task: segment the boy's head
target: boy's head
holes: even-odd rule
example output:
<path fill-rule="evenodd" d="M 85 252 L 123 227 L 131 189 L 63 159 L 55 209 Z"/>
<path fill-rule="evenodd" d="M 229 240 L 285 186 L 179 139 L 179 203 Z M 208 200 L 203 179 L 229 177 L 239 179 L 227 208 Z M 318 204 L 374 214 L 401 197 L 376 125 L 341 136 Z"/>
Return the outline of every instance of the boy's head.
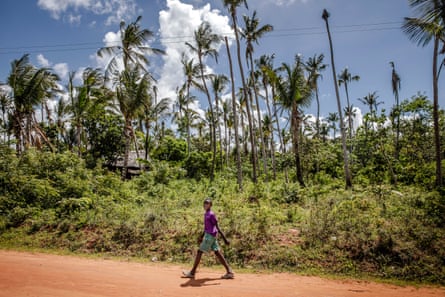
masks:
<path fill-rule="evenodd" d="M 207 198 L 206 198 L 203 203 L 203 206 L 206 211 L 210 209 L 212 205 L 212 203 L 211 199 Z"/>

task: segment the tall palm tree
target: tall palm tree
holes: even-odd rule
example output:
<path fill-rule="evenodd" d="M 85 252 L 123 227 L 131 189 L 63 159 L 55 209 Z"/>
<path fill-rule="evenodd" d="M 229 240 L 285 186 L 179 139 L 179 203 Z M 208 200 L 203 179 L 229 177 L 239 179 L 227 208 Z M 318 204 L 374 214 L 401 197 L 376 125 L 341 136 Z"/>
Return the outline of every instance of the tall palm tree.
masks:
<path fill-rule="evenodd" d="M 203 59 L 208 56 L 213 57 L 217 60 L 218 53 L 215 47 L 220 41 L 220 37 L 216 34 L 214 34 L 210 25 L 208 22 L 203 22 L 194 33 L 194 44 L 187 42 L 186 43 L 189 49 L 197 55 L 199 64 L 203 90 L 208 100 L 208 105 L 211 119 L 210 119 L 209 123 L 212 136 L 211 138 L 212 154 L 213 152 L 212 161 L 212 167 L 210 175 L 210 179 L 213 181 L 216 162 L 216 140 L 215 117 L 213 106 L 209 90 L 207 86 L 206 80 L 206 76 L 204 70 L 204 63 Z"/>
<path fill-rule="evenodd" d="M 140 22 L 143 16 L 138 16 L 134 22 L 127 24 L 123 21 L 120 23 L 119 34 L 120 40 L 119 44 L 104 47 L 98 50 L 97 54 L 102 57 L 107 54 L 112 56 L 106 68 L 108 78 L 110 74 L 114 75 L 116 71 L 119 72 L 122 68 L 128 71 L 130 67 L 135 67 L 142 72 L 149 73 L 147 69 L 149 62 L 147 55 L 152 53 L 157 54 L 165 54 L 163 50 L 151 47 L 147 43 L 150 38 L 154 36 L 153 32 L 147 29 L 141 29 Z"/>
<path fill-rule="evenodd" d="M 186 94 L 187 100 L 185 100 L 186 105 L 185 108 L 187 110 L 189 109 L 190 97 L 190 88 L 193 86 L 198 87 L 198 89 L 203 89 L 195 79 L 200 75 L 200 66 L 194 62 L 194 59 L 187 59 L 184 54 L 181 61 L 183 67 L 183 71 L 186 78 Z M 185 116 L 188 117 L 186 118 L 187 128 L 186 126 L 187 132 L 187 155 L 190 155 L 191 139 L 191 126 L 190 128 L 191 122 L 187 115 L 191 114 L 187 112 Z"/>
<path fill-rule="evenodd" d="M 170 107 L 170 98 L 164 98 L 159 101 L 155 100 L 155 94 L 150 94 L 146 97 L 146 101 L 143 104 L 143 108 L 139 116 L 144 123 L 145 133 L 145 154 L 144 159 L 147 160 L 149 159 L 150 135 L 152 128 L 153 123 L 156 123 L 161 116 L 167 115 Z"/>
<path fill-rule="evenodd" d="M 401 88 L 401 79 L 399 75 L 395 69 L 395 64 L 391 60 L 390 64 L 392 69 L 391 82 L 393 94 L 394 94 L 396 107 L 395 106 L 396 126 L 396 130 L 395 151 L 395 157 L 397 161 L 399 158 L 399 153 L 400 149 L 399 145 L 400 133 L 400 113 L 399 96 L 399 92 Z"/>
<path fill-rule="evenodd" d="M 242 191 L 243 187 L 242 185 L 243 179 L 242 173 L 241 154 L 241 150 L 239 142 L 238 124 L 238 119 L 237 108 L 236 97 L 234 77 L 232 59 L 229 46 L 228 39 L 227 37 L 224 37 L 229 64 L 231 83 L 232 106 L 233 118 L 233 122 L 235 138 L 236 159 L 237 173 L 237 181 L 239 190 Z"/>
<path fill-rule="evenodd" d="M 222 135 L 222 128 L 220 124 L 221 109 L 220 111 L 221 96 L 222 92 L 226 89 L 227 84 L 229 80 L 228 80 L 227 76 L 221 74 L 219 75 L 214 75 L 210 76 L 211 86 L 212 91 L 214 96 L 215 106 L 215 124 L 217 127 L 217 135 L 219 135 L 220 157 L 221 169 L 224 163 L 223 157 L 222 140 L 223 136 Z"/>
<path fill-rule="evenodd" d="M 319 95 L 318 80 L 323 78 L 321 72 L 326 69 L 327 65 L 323 63 L 324 55 L 320 54 L 321 55 L 315 55 L 309 58 L 305 65 L 307 70 L 310 74 L 309 79 L 315 92 L 315 96 L 317 104 L 316 129 L 317 137 L 320 133 L 320 104 Z"/>
<path fill-rule="evenodd" d="M 383 102 L 379 101 L 378 100 L 379 96 L 378 96 L 376 91 L 375 91 L 371 93 L 370 93 L 362 98 L 358 98 L 359 101 L 365 105 L 367 105 L 369 109 L 370 114 L 373 115 L 376 113 L 377 113 L 377 109 L 379 105 L 383 104 Z"/>
<path fill-rule="evenodd" d="M 349 90 L 348 86 L 351 82 L 360 80 L 360 76 L 356 75 L 352 75 L 349 71 L 347 67 L 338 75 L 338 82 L 339 86 L 344 85 L 346 97 L 347 99 L 347 107 L 350 108 L 351 106 L 349 98 Z M 349 139 L 352 139 L 352 133 L 353 129 L 352 128 L 352 119 L 348 118 L 349 132 Z"/>
<path fill-rule="evenodd" d="M 312 98 L 312 89 L 310 83 L 306 78 L 304 74 L 304 66 L 299 56 L 297 56 L 294 66 L 291 66 L 285 63 L 282 64 L 283 75 L 278 84 L 279 99 L 282 107 L 289 112 L 291 119 L 291 131 L 296 167 L 296 174 L 297 180 L 302 187 L 305 186 L 301 164 L 300 149 L 300 125 L 302 118 L 300 108 L 309 106 Z"/>
<path fill-rule="evenodd" d="M 445 1 L 437 0 L 409 0 L 410 5 L 418 16 L 413 18 L 406 18 L 403 27 L 404 32 L 408 35 L 410 39 L 420 45 L 425 46 L 433 40 L 433 63 L 432 67 L 433 81 L 433 113 L 434 137 L 436 158 L 436 186 L 440 188 L 443 184 L 442 175 L 441 153 L 439 116 L 439 96 L 438 81 L 439 77 L 438 64 L 439 49 L 440 43 L 444 43 L 445 29 Z"/>
<path fill-rule="evenodd" d="M 250 78 L 251 84 L 255 98 L 257 113 L 260 137 L 260 144 L 262 152 L 263 166 L 264 173 L 267 177 L 267 160 L 264 140 L 262 124 L 261 113 L 258 94 L 256 86 L 256 81 L 253 57 L 254 49 L 253 43 L 259 44 L 259 39 L 264 36 L 267 32 L 271 32 L 273 29 L 272 25 L 268 24 L 261 26 L 258 17 L 257 19 L 256 11 L 254 11 L 251 18 L 245 15 L 243 16 L 244 24 L 244 28 L 242 28 L 240 32 L 242 38 L 246 40 L 246 59 L 248 67 L 250 70 Z"/>
<path fill-rule="evenodd" d="M 263 87 L 265 94 L 266 105 L 268 114 L 267 114 L 270 119 L 267 123 L 271 126 L 266 129 L 271 132 L 271 154 L 273 174 L 273 178 L 276 179 L 276 170 L 275 151 L 274 132 L 273 125 L 274 119 L 273 121 L 274 115 L 272 114 L 269 95 L 269 87 L 272 86 L 272 101 L 274 101 L 275 88 L 274 83 L 270 81 L 268 73 L 273 67 L 273 62 L 274 56 L 262 55 L 256 62 L 256 66 L 260 74 Z M 277 131 L 281 130 L 278 123 Z"/>
<path fill-rule="evenodd" d="M 122 180 L 127 177 L 128 169 L 129 151 L 130 153 L 131 142 L 134 137 L 134 132 L 132 122 L 137 116 L 139 114 L 143 111 L 144 105 L 149 99 L 150 83 L 150 78 L 148 74 L 141 75 L 139 71 L 135 68 L 128 70 L 125 70 L 120 73 L 119 77 L 115 78 L 117 106 L 124 119 L 124 126 L 125 148 L 124 161 L 122 173 Z"/>
<path fill-rule="evenodd" d="M 334 141 L 336 139 L 336 135 L 337 127 L 336 125 L 339 120 L 338 113 L 334 112 L 333 113 L 329 113 L 328 118 L 327 116 L 327 120 L 330 124 L 329 127 L 333 129 L 333 137 Z"/>
<path fill-rule="evenodd" d="M 116 89 L 116 95 L 119 108 L 125 120 L 124 135 L 126 140 L 124 162 L 124 166 L 122 172 L 122 178 L 125 179 L 127 175 L 128 156 L 130 149 L 131 137 L 134 137 L 133 130 L 131 123 L 134 118 L 143 107 L 143 103 L 149 92 L 147 88 L 151 86 L 150 81 L 146 81 L 153 78 L 147 69 L 149 62 L 147 56 L 148 53 L 161 54 L 165 52 L 147 45 L 148 40 L 153 36 L 153 32 L 147 29 L 141 29 L 140 22 L 142 17 L 140 15 L 135 21 L 127 25 L 123 20 L 120 24 L 119 34 L 120 40 L 119 44 L 104 47 L 98 50 L 97 54 L 101 56 L 106 54 L 113 55 L 106 69 L 106 79 L 114 78 L 112 80 Z M 136 98 L 124 97 L 127 96 L 136 96 Z M 137 93 L 143 91 L 147 94 L 143 94 Z M 137 148 L 135 153 L 139 154 Z M 135 105 L 138 102 L 139 106 Z M 136 88 L 132 90 L 129 88 Z"/>
<path fill-rule="evenodd" d="M 3 139 L 6 143 L 8 132 L 8 120 L 10 112 L 12 106 L 10 98 L 5 92 L 1 92 L 0 95 L 0 108 L 2 115 L 2 121 L 1 125 L 3 130 Z"/>
<path fill-rule="evenodd" d="M 348 153 L 347 151 L 345 130 L 343 120 L 342 110 L 338 86 L 335 64 L 333 45 L 329 24 L 329 20 L 330 15 L 328 11 L 324 8 L 322 15 L 323 20 L 325 21 L 329 42 L 330 48 L 331 62 L 334 84 L 335 92 L 337 101 L 338 113 L 339 117 L 341 134 L 342 138 L 342 145 L 344 164 L 345 178 L 346 188 L 352 188 L 352 179 L 349 167 Z"/>
<path fill-rule="evenodd" d="M 247 9 L 247 0 L 223 0 L 224 7 L 227 7 L 231 16 L 233 29 L 234 30 L 237 48 L 237 56 L 241 79 L 244 98 L 248 98 L 248 90 L 246 81 L 244 71 L 241 55 L 241 49 L 239 33 L 237 21 L 237 8 L 244 4 Z M 252 179 L 255 184 L 257 181 L 257 162 L 256 143 L 254 135 L 252 118 L 249 101 L 247 99 L 246 104 L 246 110 L 248 118 L 249 130 L 249 135 L 252 153 Z"/>

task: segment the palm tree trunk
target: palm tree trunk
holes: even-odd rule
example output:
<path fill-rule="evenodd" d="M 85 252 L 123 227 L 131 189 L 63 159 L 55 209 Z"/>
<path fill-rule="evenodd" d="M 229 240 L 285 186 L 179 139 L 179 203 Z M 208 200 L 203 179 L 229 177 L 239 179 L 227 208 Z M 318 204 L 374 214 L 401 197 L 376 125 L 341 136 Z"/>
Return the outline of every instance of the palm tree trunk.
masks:
<path fill-rule="evenodd" d="M 248 119 L 250 139 L 252 154 L 252 179 L 254 183 L 257 183 L 257 159 L 255 139 L 253 131 L 253 127 L 251 113 L 250 109 L 246 82 L 244 74 L 243 65 L 242 67 L 241 49 L 238 30 L 237 25 L 235 12 L 232 12 L 231 14 L 233 25 L 233 29 L 235 33 L 237 48 L 237 53 L 238 63 L 240 71 L 241 79 L 243 87 L 244 96 L 246 99 L 246 108 Z"/>
<path fill-rule="evenodd" d="M 263 82 L 263 84 L 265 91 L 266 105 L 268 113 L 269 118 L 271 119 L 269 127 L 270 132 L 271 131 L 270 142 L 271 158 L 272 162 L 273 178 L 275 181 L 276 177 L 276 169 L 275 156 L 274 137 L 272 122 L 272 114 L 270 105 L 269 94 L 266 82 Z"/>
<path fill-rule="evenodd" d="M 316 85 L 315 90 L 316 99 L 317 109 L 316 127 L 317 138 L 318 137 L 320 136 L 320 107 L 319 94 L 318 85 Z"/>
<path fill-rule="evenodd" d="M 215 114 L 216 116 L 214 122 L 217 127 L 219 138 L 220 159 L 220 162 L 221 170 L 224 166 L 223 154 L 222 137 L 222 131 L 221 126 L 219 123 L 219 103 L 218 94 L 215 94 L 215 108 L 216 110 Z M 215 134 L 215 142 L 216 144 L 217 137 Z"/>
<path fill-rule="evenodd" d="M 190 82 L 187 82 L 187 92 L 186 109 L 186 113 L 185 113 L 187 128 L 187 154 L 188 158 L 190 156 L 191 138 L 191 130 L 190 126 L 191 126 L 190 120 L 190 116 L 188 104 L 190 96 Z"/>
<path fill-rule="evenodd" d="M 124 180 L 127 178 L 128 172 L 128 163 L 130 150 L 131 140 L 131 130 L 132 132 L 131 123 L 127 118 L 125 121 L 124 133 L 125 141 L 124 157 L 124 161 L 121 174 L 121 179 Z"/>
<path fill-rule="evenodd" d="M 337 104 L 339 115 L 340 126 L 342 141 L 342 146 L 344 163 L 344 167 L 346 188 L 352 188 L 352 180 L 350 171 L 349 166 L 348 154 L 346 144 L 346 138 L 341 105 L 340 97 L 338 87 L 337 77 L 335 67 L 335 63 L 333 46 L 332 39 L 330 31 L 328 19 L 329 15 L 325 9 L 323 15 L 323 19 L 325 20 L 328 37 L 329 41 L 332 69 L 334 84 L 336 96 Z"/>
<path fill-rule="evenodd" d="M 351 142 L 352 140 L 352 118 L 351 116 L 352 115 L 348 116 L 348 120 L 349 134 L 349 138 Z M 347 82 L 344 83 L 345 89 L 345 91 L 347 99 L 347 106 L 349 110 L 351 108 L 350 103 L 348 89 Z M 352 152 L 352 147 L 351 150 Z"/>
<path fill-rule="evenodd" d="M 202 60 L 202 54 L 203 53 L 199 52 L 198 55 L 199 62 L 202 82 L 208 101 L 211 119 L 210 120 L 211 139 L 212 155 L 212 165 L 210 175 L 210 180 L 212 181 L 214 180 L 214 176 L 216 161 L 216 139 L 215 141 L 216 136 L 215 121 L 213 106 L 209 91 L 206 82 L 204 75 L 204 66 Z"/>
<path fill-rule="evenodd" d="M 263 166 L 263 170 L 267 181 L 268 170 L 267 169 L 267 157 L 265 147 L 265 143 L 262 126 L 262 121 L 261 112 L 259 104 L 259 98 L 256 86 L 255 78 L 254 73 L 254 64 L 252 55 L 250 52 L 249 56 L 250 60 L 250 70 L 252 87 L 254 92 L 258 121 L 258 125 L 260 137 L 260 144 L 262 156 Z"/>
<path fill-rule="evenodd" d="M 439 115 L 438 92 L 439 92 L 438 87 L 438 74 L 437 65 L 439 50 L 439 44 L 440 40 L 438 36 L 435 36 L 434 41 L 433 66 L 433 112 L 434 134 L 435 149 L 436 159 L 436 187 L 441 188 L 443 184 L 442 176 L 441 153 L 440 136 Z"/>
<path fill-rule="evenodd" d="M 295 102 L 292 105 L 291 120 L 291 125 L 293 145 L 294 155 L 295 156 L 297 180 L 299 182 L 300 186 L 305 187 L 302 170 L 301 164 L 300 151 L 300 141 L 299 137 L 300 131 L 300 118 L 297 105 Z"/>
<path fill-rule="evenodd" d="M 226 47 L 229 63 L 231 81 L 232 89 L 232 105 L 234 121 L 235 144 L 236 148 L 236 157 L 237 175 L 237 179 L 239 190 L 241 191 L 243 190 L 242 179 L 241 155 L 240 151 L 241 151 L 239 142 L 238 123 L 237 106 L 236 101 L 235 86 L 232 60 L 229 46 L 227 37 L 225 37 L 225 41 Z"/>

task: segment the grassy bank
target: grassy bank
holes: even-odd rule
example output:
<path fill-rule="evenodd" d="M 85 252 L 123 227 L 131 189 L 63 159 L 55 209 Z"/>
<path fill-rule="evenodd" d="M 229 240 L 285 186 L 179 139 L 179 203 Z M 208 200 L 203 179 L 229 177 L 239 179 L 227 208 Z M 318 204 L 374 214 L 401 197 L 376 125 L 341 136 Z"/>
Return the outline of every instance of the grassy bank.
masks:
<path fill-rule="evenodd" d="M 233 265 L 240 268 L 327 274 L 357 277 L 371 277 L 440 284 L 445 284 L 445 263 L 444 198 L 437 193 L 414 187 L 364 184 L 351 191 L 344 190 L 341 182 L 321 174 L 313 179 L 318 182 L 302 189 L 296 184 L 286 184 L 281 177 L 272 182 L 246 183 L 244 192 L 238 193 L 234 175 L 229 172 L 219 176 L 212 182 L 206 179 L 197 180 L 185 178 L 180 168 L 168 163 L 160 163 L 150 172 L 127 182 L 120 181 L 119 176 L 99 168 L 92 170 L 86 169 L 82 161 L 70 154 L 30 153 L 19 159 L 11 155 L 2 159 L 0 178 L 2 188 L 0 196 L 0 247 L 65 250 L 80 253 L 151 259 L 155 257 L 161 261 L 191 263 L 196 247 L 196 239 L 202 228 L 202 199 L 208 196 L 213 197 L 215 210 L 223 228 L 232 242 L 230 246 L 224 246 L 225 255 Z M 205 257 L 205 264 L 210 265 L 215 262 L 212 257 Z"/>

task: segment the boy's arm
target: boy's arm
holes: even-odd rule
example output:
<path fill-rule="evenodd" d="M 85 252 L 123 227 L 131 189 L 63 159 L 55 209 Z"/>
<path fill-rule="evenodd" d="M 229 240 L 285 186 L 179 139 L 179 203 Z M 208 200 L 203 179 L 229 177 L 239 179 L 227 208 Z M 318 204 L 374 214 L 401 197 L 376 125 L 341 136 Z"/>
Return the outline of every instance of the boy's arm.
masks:
<path fill-rule="evenodd" d="M 229 239 L 228 241 L 224 234 L 219 227 L 218 223 L 216 221 L 216 227 L 219 233 L 223 239 L 225 243 L 225 244 L 229 245 L 230 243 Z"/>

